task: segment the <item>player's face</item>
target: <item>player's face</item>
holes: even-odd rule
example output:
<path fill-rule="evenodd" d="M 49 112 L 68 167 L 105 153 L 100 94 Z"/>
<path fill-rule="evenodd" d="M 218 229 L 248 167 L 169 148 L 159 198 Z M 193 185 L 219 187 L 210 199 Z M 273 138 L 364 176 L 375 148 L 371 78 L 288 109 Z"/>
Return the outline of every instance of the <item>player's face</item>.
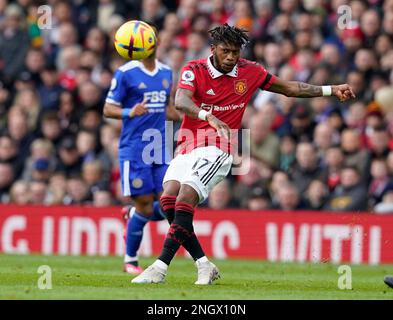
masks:
<path fill-rule="evenodd" d="M 219 71 L 223 73 L 230 73 L 237 63 L 240 57 L 240 48 L 234 45 L 223 43 L 221 43 L 215 46 L 212 46 L 212 51 L 214 59 L 214 65 Z"/>

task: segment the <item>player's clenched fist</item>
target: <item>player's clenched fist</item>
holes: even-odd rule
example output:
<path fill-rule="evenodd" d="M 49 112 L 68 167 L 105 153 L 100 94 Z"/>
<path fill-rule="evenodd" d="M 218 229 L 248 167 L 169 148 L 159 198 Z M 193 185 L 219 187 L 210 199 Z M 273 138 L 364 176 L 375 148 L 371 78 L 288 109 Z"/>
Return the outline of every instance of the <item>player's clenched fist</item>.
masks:
<path fill-rule="evenodd" d="M 333 85 L 332 88 L 332 95 L 336 96 L 341 102 L 345 101 L 351 98 L 355 98 L 356 97 L 354 91 L 353 93 L 353 89 L 347 84 L 344 84 L 340 85 Z"/>
<path fill-rule="evenodd" d="M 147 100 L 145 100 L 142 102 L 137 104 L 130 110 L 129 117 L 140 116 L 145 114 L 149 111 L 148 110 L 146 106 Z"/>
<path fill-rule="evenodd" d="M 230 139 L 230 133 L 231 133 L 230 129 L 228 125 L 217 118 L 213 115 L 212 114 L 208 114 L 206 118 L 207 122 L 208 120 L 209 125 L 216 129 L 219 136 L 228 139 Z"/>

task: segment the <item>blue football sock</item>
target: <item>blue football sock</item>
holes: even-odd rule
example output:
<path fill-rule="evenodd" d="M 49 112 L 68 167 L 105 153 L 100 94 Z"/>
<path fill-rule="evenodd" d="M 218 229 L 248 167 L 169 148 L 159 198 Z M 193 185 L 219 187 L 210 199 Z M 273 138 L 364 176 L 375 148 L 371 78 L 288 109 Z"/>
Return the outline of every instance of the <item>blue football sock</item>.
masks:
<path fill-rule="evenodd" d="M 159 201 L 154 201 L 153 206 L 153 213 L 151 217 L 150 218 L 151 221 L 160 221 L 166 219 L 166 215 L 165 214 L 162 210 L 160 206 L 160 205 Z"/>
<path fill-rule="evenodd" d="M 127 233 L 126 238 L 126 254 L 130 257 L 136 257 L 139 248 L 142 240 L 143 234 L 143 229 L 145 225 L 149 220 L 149 219 L 143 216 L 136 211 L 128 221 Z"/>

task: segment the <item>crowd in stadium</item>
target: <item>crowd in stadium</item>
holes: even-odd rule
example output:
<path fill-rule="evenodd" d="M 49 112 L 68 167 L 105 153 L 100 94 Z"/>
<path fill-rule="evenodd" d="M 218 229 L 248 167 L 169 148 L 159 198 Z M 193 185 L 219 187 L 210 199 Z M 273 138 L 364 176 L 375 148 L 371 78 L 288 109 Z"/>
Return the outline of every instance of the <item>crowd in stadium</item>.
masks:
<path fill-rule="evenodd" d="M 343 104 L 331 97 L 296 99 L 261 91 L 246 108 L 243 127 L 251 130 L 249 146 L 251 157 L 243 159 L 243 164 L 250 167 L 248 174 L 232 176 L 215 187 L 204 205 L 215 209 L 232 208 L 297 210 L 302 209 L 338 211 L 367 211 L 393 214 L 393 0 L 332 0 L 252 0 L 126 0 L 66 1 L 0 0 L 0 203 L 55 205 L 59 204 L 124 205 L 128 201 L 121 196 L 117 152 L 121 121 L 106 119 L 101 113 L 114 71 L 125 62 L 114 50 L 113 41 L 117 28 L 128 19 L 141 19 L 158 27 L 160 44 L 156 56 L 172 68 L 176 82 L 181 68 L 188 60 L 208 57 L 210 51 L 207 30 L 219 24 L 228 23 L 248 30 L 252 42 L 243 50 L 243 57 L 259 62 L 270 72 L 284 79 L 302 81 L 317 85 L 349 83 L 358 97 Z M 39 9 L 42 4 L 50 5 L 51 18 L 43 22 Z M 351 10 L 341 11 L 343 5 L 348 5 Z M 350 18 L 341 15 L 350 12 Z"/>

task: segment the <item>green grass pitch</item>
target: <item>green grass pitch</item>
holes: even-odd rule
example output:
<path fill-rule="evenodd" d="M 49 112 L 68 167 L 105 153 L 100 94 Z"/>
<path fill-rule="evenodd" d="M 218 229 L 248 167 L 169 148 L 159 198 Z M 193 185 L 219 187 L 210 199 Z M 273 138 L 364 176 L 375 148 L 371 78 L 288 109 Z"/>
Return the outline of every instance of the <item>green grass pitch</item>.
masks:
<path fill-rule="evenodd" d="M 122 257 L 71 257 L 28 255 L 29 256 L 8 255 L 0 254 L 0 299 L 121 299 L 166 300 L 170 299 L 191 300 L 211 299 L 218 300 L 313 299 L 393 299 L 393 290 L 383 283 L 384 275 L 393 274 L 393 266 L 352 266 L 352 290 L 342 290 L 338 289 L 338 266 L 330 264 L 308 264 L 274 263 L 245 260 L 215 260 L 223 277 L 210 286 L 197 286 L 193 284 L 197 274 L 195 266 L 190 259 L 176 257 L 169 269 L 165 284 L 137 285 L 130 282 L 131 276 L 122 272 Z M 40 275 L 37 271 L 40 265 L 49 265 L 52 271 L 52 289 L 40 290 L 37 285 Z M 153 258 L 142 258 L 141 262 L 144 267 L 152 262 Z"/>

